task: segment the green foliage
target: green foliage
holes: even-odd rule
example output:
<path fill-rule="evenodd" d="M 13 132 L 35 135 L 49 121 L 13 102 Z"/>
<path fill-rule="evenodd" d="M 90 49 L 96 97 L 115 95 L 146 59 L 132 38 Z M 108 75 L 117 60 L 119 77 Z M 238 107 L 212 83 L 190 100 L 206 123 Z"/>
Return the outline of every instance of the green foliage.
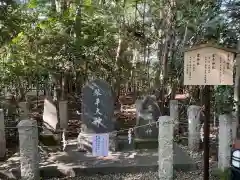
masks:
<path fill-rule="evenodd" d="M 218 169 L 219 170 L 215 170 L 218 171 L 216 173 L 219 178 L 219 180 L 231 180 L 231 169 L 229 168 L 223 171 Z"/>
<path fill-rule="evenodd" d="M 234 100 L 233 95 L 233 87 L 229 86 L 217 86 L 215 89 L 214 93 L 215 97 L 216 108 L 216 112 L 219 114 L 227 114 L 232 112 L 234 103 L 233 105 Z"/>
<path fill-rule="evenodd" d="M 167 61 L 169 69 L 168 73 L 170 82 L 181 84 L 183 75 L 183 47 L 198 43 L 207 38 L 214 38 L 223 44 L 236 44 L 235 39 L 239 25 L 234 21 L 228 22 L 222 15 L 220 0 L 192 1 L 190 3 L 186 0 L 176 1 L 176 6 L 167 7 L 168 3 L 154 0 L 146 2 L 145 6 L 142 1 L 94 1 L 90 0 L 76 1 L 75 2 L 64 0 L 59 4 L 60 1 L 48 0 L 31 0 L 26 4 L 17 4 L 12 1 L 6 1 L 8 4 L 0 6 L 0 50 L 1 54 L 0 59 L 0 80 L 4 83 L 14 80 L 18 85 L 23 81 L 27 83 L 28 79 L 32 80 L 39 77 L 62 72 L 69 72 L 75 75 L 80 73 L 84 80 L 89 76 L 99 75 L 105 77 L 107 76 L 112 83 L 120 79 L 122 83 L 126 83 L 133 79 L 137 82 L 143 85 L 143 88 L 148 88 L 150 82 L 156 85 L 160 85 L 162 65 L 159 61 L 164 50 L 163 43 L 169 32 L 171 37 L 168 43 L 168 55 Z M 224 102 L 226 106 L 217 108 L 221 113 L 231 111 L 232 94 L 232 90 L 226 87 L 217 88 L 216 95 L 217 103 L 221 105 Z M 164 12 L 169 10 L 171 17 L 169 29 L 164 25 L 167 14 L 161 17 L 159 12 Z M 119 59 L 116 61 L 119 37 L 122 39 Z M 232 14 L 226 14 L 236 19 L 237 10 L 231 9 Z M 137 57 L 134 62 L 133 50 L 137 50 Z M 152 46 L 161 44 L 160 48 Z M 148 54 L 146 48 L 151 47 Z M 146 58 L 142 58 L 145 53 Z M 145 62 L 139 59 L 145 59 Z"/>

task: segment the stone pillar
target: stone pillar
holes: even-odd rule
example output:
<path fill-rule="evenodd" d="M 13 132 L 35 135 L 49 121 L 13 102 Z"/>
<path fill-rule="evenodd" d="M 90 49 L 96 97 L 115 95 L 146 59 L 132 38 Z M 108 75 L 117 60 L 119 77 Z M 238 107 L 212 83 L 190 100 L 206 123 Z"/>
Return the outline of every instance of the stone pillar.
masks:
<path fill-rule="evenodd" d="M 68 126 L 68 101 L 59 101 L 59 115 L 60 123 L 60 127 L 63 131 L 62 132 L 62 136 L 63 150 L 65 150 L 67 143 L 67 135 L 66 131 Z"/>
<path fill-rule="evenodd" d="M 174 131 L 178 132 L 177 133 L 178 135 L 179 129 L 179 116 L 178 101 L 176 100 L 170 100 L 170 116 L 173 118 L 174 122 Z"/>
<path fill-rule="evenodd" d="M 237 54 L 235 58 L 235 69 L 236 69 L 234 85 L 234 101 L 235 101 L 234 105 L 236 113 L 236 117 L 238 117 L 240 114 L 239 104 L 240 96 L 240 89 L 239 91 L 240 83 L 240 52 L 239 54 L 240 50 L 240 40 L 238 40 L 238 43 L 237 48 L 239 52 Z"/>
<path fill-rule="evenodd" d="M 0 109 L 0 159 L 4 159 L 6 154 L 6 146 L 5 131 L 5 126 L 4 113 L 3 109 Z"/>
<path fill-rule="evenodd" d="M 231 115 L 227 114 L 225 114 L 219 116 L 219 135 L 218 140 L 219 138 L 218 161 L 218 168 L 224 171 L 225 169 L 230 167 L 231 152 L 232 136 L 231 138 L 232 133 L 231 130 L 232 126 L 231 119 Z"/>
<path fill-rule="evenodd" d="M 39 162 L 38 143 L 38 133 L 37 122 L 34 120 L 23 120 L 18 123 L 19 140 L 20 155 L 21 159 L 20 161 L 21 167 L 21 176 L 22 180 L 38 180 L 40 179 L 39 172 Z"/>
<path fill-rule="evenodd" d="M 59 112 L 60 124 L 60 128 L 65 128 L 65 130 L 68 126 L 68 101 L 59 101 Z"/>
<path fill-rule="evenodd" d="M 174 123 L 172 117 L 168 116 L 162 116 L 160 117 L 159 118 L 159 127 L 158 144 L 159 142 L 158 151 L 158 166 L 158 172 L 159 180 L 172 180 L 173 178 L 173 133 Z"/>
<path fill-rule="evenodd" d="M 200 106 L 192 105 L 190 106 L 189 106 L 187 111 L 188 117 L 188 146 L 189 150 L 193 151 L 197 151 L 199 149 L 200 137 L 200 120 L 201 108 Z"/>
<path fill-rule="evenodd" d="M 238 125 L 239 124 L 237 116 L 237 112 L 233 112 L 232 115 L 232 142 L 236 139 L 237 135 L 237 131 Z"/>

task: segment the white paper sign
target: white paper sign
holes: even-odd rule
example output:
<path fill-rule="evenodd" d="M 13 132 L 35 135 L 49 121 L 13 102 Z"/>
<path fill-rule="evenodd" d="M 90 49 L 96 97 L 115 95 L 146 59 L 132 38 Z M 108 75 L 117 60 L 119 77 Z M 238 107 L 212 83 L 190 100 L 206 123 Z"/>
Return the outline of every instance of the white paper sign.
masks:
<path fill-rule="evenodd" d="M 95 134 L 93 137 L 92 146 L 92 150 L 93 156 L 108 156 L 109 146 L 109 134 L 105 133 L 101 133 L 103 134 Z"/>

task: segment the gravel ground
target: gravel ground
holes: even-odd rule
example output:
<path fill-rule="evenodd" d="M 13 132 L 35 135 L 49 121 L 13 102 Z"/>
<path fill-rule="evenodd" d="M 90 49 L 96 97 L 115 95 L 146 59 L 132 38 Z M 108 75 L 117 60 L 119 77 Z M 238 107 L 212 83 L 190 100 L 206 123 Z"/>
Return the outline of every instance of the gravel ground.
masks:
<path fill-rule="evenodd" d="M 197 170 L 188 172 L 177 172 L 177 176 L 176 180 L 202 180 L 203 178 L 203 154 L 202 152 L 196 153 L 194 153 L 188 150 L 186 146 L 181 146 L 181 148 L 185 150 L 192 158 L 196 163 L 197 161 Z M 212 170 L 217 166 L 217 162 L 215 161 L 210 161 L 210 176 L 209 180 L 218 180 L 218 178 L 212 176 Z"/>
<path fill-rule="evenodd" d="M 66 178 L 54 178 L 50 180 L 158 180 L 158 172 L 143 172 L 145 173 L 140 173 L 132 174 L 128 173 L 120 174 L 102 175 L 84 176 L 72 177 L 71 179 L 70 177 Z M 188 151 L 186 147 L 182 146 L 182 148 L 188 152 L 190 156 L 194 159 L 195 162 L 199 162 L 197 163 L 198 167 L 197 170 L 193 171 L 183 172 L 176 172 L 174 180 L 202 180 L 203 178 L 203 160 L 202 153 L 193 153 L 189 151 Z M 216 162 L 211 162 L 210 165 L 210 167 L 214 167 L 216 166 Z M 217 178 L 210 175 L 210 176 L 209 180 L 218 180 Z M 210 169 L 210 173 L 211 175 L 211 171 Z"/>
<path fill-rule="evenodd" d="M 85 176 L 81 176 L 70 178 L 55 178 L 50 180 L 159 180 L 158 177 L 158 173 L 156 172 L 145 172 L 147 173 L 127 174 L 120 174 L 102 175 L 104 176 L 98 175 L 91 176 L 89 177 Z M 193 172 L 177 172 L 175 177 L 174 180 L 202 180 L 203 178 L 203 176 L 201 172 L 199 171 L 195 171 Z M 217 180 L 217 178 L 211 177 L 210 176 L 210 180 Z"/>

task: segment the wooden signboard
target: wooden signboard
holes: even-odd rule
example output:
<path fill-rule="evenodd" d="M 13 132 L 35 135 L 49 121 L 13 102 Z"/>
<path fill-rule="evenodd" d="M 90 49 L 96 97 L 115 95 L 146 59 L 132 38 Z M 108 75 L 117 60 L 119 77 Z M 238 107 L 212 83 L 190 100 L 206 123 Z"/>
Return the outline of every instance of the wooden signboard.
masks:
<path fill-rule="evenodd" d="M 184 54 L 184 85 L 233 85 L 233 76 L 234 56 L 234 52 L 228 49 L 221 48 L 211 45 L 203 45 L 187 50 Z"/>

